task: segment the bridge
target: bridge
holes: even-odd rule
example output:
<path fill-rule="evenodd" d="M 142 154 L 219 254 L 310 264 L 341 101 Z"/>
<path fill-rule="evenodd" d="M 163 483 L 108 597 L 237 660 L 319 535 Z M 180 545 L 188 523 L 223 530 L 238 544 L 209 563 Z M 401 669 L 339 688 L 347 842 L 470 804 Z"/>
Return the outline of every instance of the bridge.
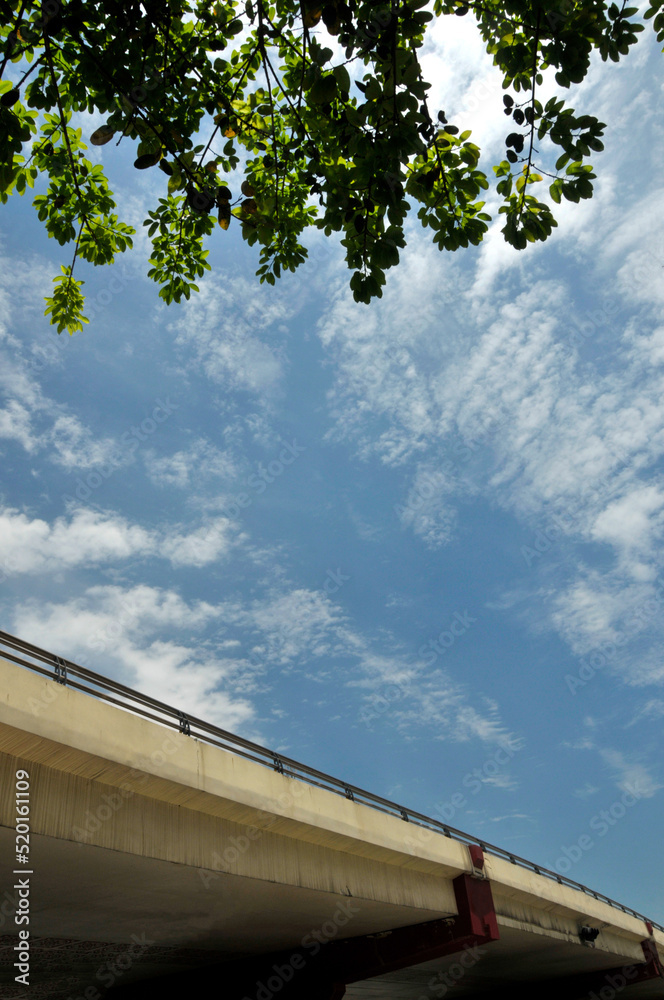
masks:
<path fill-rule="evenodd" d="M 574 881 L 428 817 L 252 743 L 17 638 L 0 631 L 0 1000 L 118 1000 L 142 997 L 153 987 L 163 999 L 200 996 L 239 1000 L 431 1000 L 438 997 L 582 1000 L 664 997 L 664 926 Z"/>

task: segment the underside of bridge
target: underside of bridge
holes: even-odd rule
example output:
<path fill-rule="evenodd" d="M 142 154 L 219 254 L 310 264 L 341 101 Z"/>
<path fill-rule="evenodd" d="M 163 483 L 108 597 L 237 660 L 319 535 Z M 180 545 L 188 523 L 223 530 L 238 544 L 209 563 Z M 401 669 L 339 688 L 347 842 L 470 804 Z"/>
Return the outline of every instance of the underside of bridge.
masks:
<path fill-rule="evenodd" d="M 664 980 L 656 946 L 664 954 L 664 933 L 645 919 L 482 850 L 295 779 L 0 661 L 0 1000 L 132 1000 L 156 989 L 159 998 L 218 997 L 224 1000 L 427 1000 L 447 996 L 611 1000 L 615 998 L 664 998 Z M 15 775 L 19 770 L 30 774 L 30 869 L 16 862 Z M 24 884 L 29 886 L 29 943 L 18 938 Z M 22 955 L 29 960 L 29 985 L 18 980 Z"/>
<path fill-rule="evenodd" d="M 22 878 L 2 869 L 5 892 L 1 910 L 5 933 L 0 939 L 0 997 L 4 1000 L 87 1000 L 144 998 L 148 988 L 156 988 L 161 999 L 220 996 L 227 1000 L 341 1000 L 417 1000 L 450 995 L 467 998 L 506 996 L 518 1000 L 535 996 L 565 1000 L 586 997 L 664 997 L 664 982 L 654 946 L 645 926 L 638 960 L 598 948 L 562 933 L 554 934 L 496 912 L 490 879 L 464 873 L 452 880 L 457 913 L 424 913 L 357 897 L 302 888 L 135 856 L 90 845 L 39 836 L 34 838 L 34 888 L 29 989 L 15 983 L 15 934 L 11 886 Z M 0 830 L 0 851 L 4 860 L 11 856 L 13 830 Z"/>
<path fill-rule="evenodd" d="M 5 890 L 1 909 L 4 934 L 0 938 L 0 997 L 4 1000 L 87 1000 L 144 998 L 149 987 L 165 1000 L 186 997 L 222 997 L 227 1000 L 341 1000 L 425 1000 L 449 995 L 468 998 L 507 996 L 516 1000 L 538 997 L 566 1000 L 585 997 L 664 997 L 664 986 L 656 950 L 645 926 L 637 960 L 583 943 L 580 937 L 535 927 L 497 912 L 490 879 L 464 873 L 452 880 L 457 912 L 443 915 L 341 894 L 308 889 L 154 859 L 141 858 L 95 846 L 35 836 L 30 988 L 16 983 L 12 885 L 22 879 L 1 868 Z M 1 858 L 11 857 L 13 830 L 0 830 Z"/>

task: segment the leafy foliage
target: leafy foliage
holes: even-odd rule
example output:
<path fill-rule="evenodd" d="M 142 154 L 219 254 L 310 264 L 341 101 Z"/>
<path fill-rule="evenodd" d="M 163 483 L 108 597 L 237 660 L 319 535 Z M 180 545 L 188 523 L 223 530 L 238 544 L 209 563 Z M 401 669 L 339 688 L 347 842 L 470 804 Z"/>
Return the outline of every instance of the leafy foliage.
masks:
<path fill-rule="evenodd" d="M 247 243 L 260 246 L 258 277 L 273 285 L 284 269 L 295 270 L 308 256 L 300 238 L 310 225 L 342 236 L 355 300 L 366 302 L 381 294 L 387 268 L 397 265 L 411 202 L 439 248 L 449 250 L 480 244 L 491 220 L 481 195 L 491 186 L 470 133 L 450 124 L 444 112 L 430 110 L 420 56 L 427 28 L 435 17 L 474 15 L 490 56 L 503 75 L 503 111 L 509 119 L 505 159 L 493 168 L 505 239 L 517 249 L 549 236 L 556 222 L 540 188 L 547 184 L 553 203 L 592 197 L 594 173 L 586 158 L 602 149 L 603 124 L 591 115 L 578 116 L 559 96 L 542 105 L 537 94 L 549 66 L 562 89 L 584 80 L 593 51 L 614 62 L 628 52 L 642 30 L 637 8 L 588 0 L 478 0 L 469 3 L 417 0 L 227 0 L 84 0 L 0 0 L 1 78 L 12 63 L 18 83 L 0 78 L 0 199 L 25 192 L 41 178 L 49 187 L 33 201 L 50 237 L 75 247 L 71 266 L 63 267 L 46 312 L 59 330 L 82 330 L 84 300 L 74 269 L 78 256 L 95 265 L 107 264 L 132 245 L 133 229 L 118 220 L 104 170 L 87 158 L 78 113 L 101 113 L 106 120 L 87 140 L 95 146 L 111 144 L 134 143 L 136 170 L 162 170 L 165 191 L 145 222 L 153 247 L 149 271 L 166 303 L 188 298 L 209 265 L 204 243 L 218 223 L 222 231 L 237 223 Z M 646 12 L 660 40 L 664 39 L 664 3 L 651 0 Z M 560 147 L 555 168 L 543 169 L 553 158 L 550 147 Z"/>

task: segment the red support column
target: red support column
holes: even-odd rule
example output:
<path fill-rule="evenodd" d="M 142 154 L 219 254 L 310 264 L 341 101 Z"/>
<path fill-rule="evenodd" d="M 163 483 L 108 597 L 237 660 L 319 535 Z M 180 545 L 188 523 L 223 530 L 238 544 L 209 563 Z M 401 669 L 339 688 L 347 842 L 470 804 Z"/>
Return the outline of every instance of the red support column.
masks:
<path fill-rule="evenodd" d="M 320 961 L 333 970 L 336 978 L 347 984 L 415 965 L 458 952 L 466 948 L 488 944 L 500 938 L 490 884 L 488 878 L 462 874 L 452 881 L 459 915 L 400 928 L 374 935 L 348 939 L 328 944 L 321 952 Z"/>

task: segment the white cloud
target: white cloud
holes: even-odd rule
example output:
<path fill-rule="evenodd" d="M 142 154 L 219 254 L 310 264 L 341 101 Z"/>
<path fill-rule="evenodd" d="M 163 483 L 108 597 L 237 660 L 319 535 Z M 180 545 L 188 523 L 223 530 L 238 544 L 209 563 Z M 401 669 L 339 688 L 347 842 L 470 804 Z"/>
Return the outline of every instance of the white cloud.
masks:
<path fill-rule="evenodd" d="M 507 772 L 502 772 L 494 775 L 482 776 L 479 780 L 485 785 L 507 791 L 513 791 L 519 786 L 514 778 Z"/>
<path fill-rule="evenodd" d="M 31 424 L 31 416 L 29 410 L 17 400 L 11 399 L 4 408 L 0 410 L 0 438 L 17 440 L 29 454 L 34 452 L 37 447 Z"/>
<path fill-rule="evenodd" d="M 460 742 L 478 740 L 484 743 L 514 746 L 517 740 L 501 720 L 498 705 L 492 700 L 479 698 L 480 706 L 473 705 L 467 688 L 439 669 L 431 670 L 396 654 L 380 655 L 369 649 L 363 650 L 364 642 L 357 636 L 358 669 L 347 685 L 370 691 L 365 698 L 365 707 L 360 714 L 360 720 L 373 725 L 382 720 L 393 725 L 408 738 L 416 738 L 422 730 L 436 739 Z M 514 787 L 510 776 L 497 774 L 489 776 L 491 781 L 503 787 Z"/>
<path fill-rule="evenodd" d="M 526 820 L 531 823 L 536 822 L 532 818 L 526 814 L 522 813 L 512 813 L 504 815 L 500 816 L 492 817 L 491 816 L 490 821 L 496 823 L 506 821 L 504 820 L 522 819 Z"/>
<path fill-rule="evenodd" d="M 336 426 L 332 436 L 338 439 L 357 439 L 359 453 L 364 457 L 378 453 L 387 464 L 398 465 L 426 447 L 427 440 L 434 434 L 436 413 L 428 371 L 438 372 L 440 365 L 441 348 L 430 339 L 429 331 L 437 321 L 438 296 L 432 293 L 432 279 L 439 267 L 439 256 L 433 247 L 423 247 L 421 236 L 416 242 L 421 254 L 407 254 L 391 280 L 394 290 L 390 295 L 388 308 L 378 302 L 369 310 L 354 303 L 344 285 L 334 296 L 331 307 L 319 324 L 319 336 L 336 363 L 338 375 L 329 397 Z"/>
<path fill-rule="evenodd" d="M 190 566 L 201 567 L 217 561 L 228 553 L 233 545 L 246 539 L 246 535 L 236 535 L 232 523 L 226 518 L 218 516 L 196 530 L 182 529 L 178 532 L 171 530 L 165 531 L 157 545 L 158 553 L 172 562 L 173 566 Z"/>
<path fill-rule="evenodd" d="M 477 738 L 487 742 L 496 742 L 501 743 L 510 738 L 498 716 L 497 705 L 492 705 L 486 715 L 482 715 L 474 707 L 465 705 L 461 707 L 457 713 L 456 724 L 456 729 L 459 739 Z"/>
<path fill-rule="evenodd" d="M 349 645 L 344 613 L 324 592 L 297 588 L 269 594 L 265 598 L 243 605 L 226 605 L 226 615 L 228 620 L 254 634 L 252 655 L 254 659 L 284 666 L 302 660 L 317 659 L 349 651 Z"/>
<path fill-rule="evenodd" d="M 353 303 L 345 290 L 336 290 L 318 332 L 335 365 L 335 380 L 329 394 L 332 439 L 353 443 L 359 457 L 404 469 L 404 503 L 396 515 L 432 550 L 454 538 L 462 499 L 480 496 L 505 509 L 534 532 L 553 536 L 552 555 L 534 564 L 533 579 L 548 602 L 549 621 L 580 654 L 614 638 L 631 612 L 649 599 L 658 573 L 664 568 L 661 543 L 664 505 L 660 470 L 664 452 L 664 338 L 662 318 L 664 196 L 637 180 L 650 168 L 635 168 L 629 145 L 609 133 L 614 153 L 606 163 L 596 197 L 583 206 L 563 206 L 560 229 L 545 247 L 529 248 L 499 283 L 485 280 L 505 267 L 503 238 L 494 233 L 477 256 L 460 259 L 433 250 L 426 235 L 413 234 L 397 274 L 390 271 L 384 297 L 368 310 Z M 657 77 L 643 81 L 642 63 L 658 57 L 652 39 L 625 68 L 594 66 L 581 105 L 621 108 L 632 125 L 629 107 L 637 107 L 646 87 L 650 112 L 656 105 Z M 641 650 L 640 667 L 633 656 L 616 656 L 614 667 L 633 683 L 655 682 L 664 676 L 654 648 Z M 593 544 L 610 563 L 600 573 L 584 563 L 574 545 Z M 574 258 L 575 275 L 551 281 L 557 252 Z M 462 94 L 482 70 L 479 51 L 470 47 L 468 76 L 457 84 Z M 540 587 L 540 574 L 555 565 L 564 565 L 565 584 Z M 422 476 L 440 477 L 435 496 L 422 497 Z M 656 163 L 663 143 L 659 132 L 648 145 L 647 158 Z M 446 42 L 437 40 L 431 53 L 437 59 Z"/>
<path fill-rule="evenodd" d="M 382 527 L 366 518 L 356 509 L 352 503 L 348 502 L 346 505 L 347 514 L 357 533 L 358 537 L 364 541 L 376 543 L 382 541 L 383 532 Z"/>
<path fill-rule="evenodd" d="M 95 438 L 89 429 L 83 425 L 77 417 L 69 413 L 63 413 L 56 416 L 49 434 L 48 438 L 54 449 L 50 456 L 52 461 L 68 469 L 84 469 L 103 467 L 108 470 L 115 470 L 133 461 L 133 453 L 126 449 L 121 450 L 113 438 Z"/>
<path fill-rule="evenodd" d="M 6 256 L 0 256 L 0 339 L 9 340 L 14 348 L 19 347 L 19 343 L 2 329 L 2 325 L 8 324 L 19 310 L 42 335 L 47 326 L 43 318 L 43 296 L 52 294 L 54 273 L 52 264 L 42 256 L 35 254 L 18 255 L 13 254 Z M 53 329 L 51 335 L 52 342 L 58 340 L 57 335 Z"/>
<path fill-rule="evenodd" d="M 47 449 L 50 461 L 69 470 L 103 466 L 113 470 L 132 461 L 132 452 L 126 449 L 121 450 L 115 440 L 105 437 L 95 438 L 93 434 L 67 406 L 59 403 L 44 393 L 36 376 L 46 366 L 36 358 L 28 360 L 25 356 L 21 345 L 13 344 L 0 354 L 0 393 L 5 401 L 0 411 L 0 438 L 16 440 L 31 456 Z"/>
<path fill-rule="evenodd" d="M 113 514 L 103 514 L 92 510 L 80 509 L 73 512 L 70 518 L 59 517 L 51 524 L 41 519 L 31 519 L 25 514 L 10 508 L 0 511 L 0 551 L 3 564 L 13 573 L 53 572 L 78 566 L 86 566 L 111 561 L 124 560 L 130 557 L 154 552 L 156 539 L 152 533 Z"/>
<path fill-rule="evenodd" d="M 284 372 L 284 364 L 278 348 L 272 347 L 258 336 L 273 326 L 284 322 L 291 314 L 292 309 L 283 295 L 266 296 L 266 290 L 257 287 L 256 281 L 235 277 L 213 284 L 203 284 L 199 293 L 183 306 L 182 315 L 169 328 L 177 332 L 177 343 L 186 349 L 188 365 L 202 371 L 207 378 L 229 390 L 249 392 L 267 406 L 278 396 Z"/>
<path fill-rule="evenodd" d="M 408 738 L 424 731 L 438 739 L 502 744 L 513 738 L 501 720 L 498 705 L 492 701 L 480 698 L 473 705 L 467 690 L 442 671 L 427 669 L 413 657 L 383 648 L 391 637 L 370 638 L 355 627 L 342 607 L 321 590 L 315 591 L 284 586 L 246 604 L 227 600 L 221 607 L 221 620 L 241 633 L 251 662 L 267 669 L 279 668 L 283 671 L 298 669 L 311 681 L 337 684 L 345 675 L 347 687 L 365 692 L 357 723 L 371 723 L 372 719 L 384 718 Z"/>
<path fill-rule="evenodd" d="M 606 542 L 616 548 L 625 560 L 634 556 L 639 556 L 645 559 L 660 540 L 664 523 L 664 493 L 655 485 L 636 486 L 618 500 L 608 503 L 604 510 L 596 517 L 591 534 L 595 540 Z"/>
<path fill-rule="evenodd" d="M 450 504 L 449 497 L 454 491 L 455 479 L 437 468 L 419 465 L 404 504 L 398 511 L 402 525 L 411 527 L 415 534 L 421 536 L 429 548 L 436 548 L 448 542 L 452 536 L 456 520 L 456 509 Z"/>
<path fill-rule="evenodd" d="M 650 798 L 664 785 L 659 784 L 644 765 L 630 761 L 619 751 L 612 749 L 602 749 L 599 754 L 612 771 L 618 788 L 625 792 L 633 794 L 640 798 Z"/>
<path fill-rule="evenodd" d="M 9 351 L 3 351 L 0 357 L 0 392 L 5 399 L 4 409 L 0 411 L 0 433 L 2 437 L 17 440 L 29 454 L 35 453 L 42 443 L 40 436 L 33 423 L 33 419 L 39 416 L 43 410 L 49 408 L 42 398 L 38 383 L 29 374 L 20 358 L 12 357 Z"/>
<path fill-rule="evenodd" d="M 664 716 L 664 700 L 656 698 L 648 700 L 635 714 L 627 725 L 629 727 L 645 720 L 656 720 Z"/>
<path fill-rule="evenodd" d="M 591 797 L 600 791 L 599 787 L 594 785 L 587 781 L 583 786 L 574 790 L 573 795 L 578 798 L 583 799 Z"/>
<path fill-rule="evenodd" d="M 635 579 L 632 566 L 628 576 L 621 565 L 611 570 L 601 572 L 578 568 L 575 581 L 550 596 L 551 622 L 578 656 L 583 656 L 593 669 L 619 674 L 623 680 L 632 685 L 657 683 L 664 678 L 664 669 L 661 658 L 661 644 L 663 631 L 662 604 L 664 593 L 661 576 L 654 580 L 651 574 L 642 579 Z"/>
<path fill-rule="evenodd" d="M 576 654 L 583 655 L 598 646 L 600 642 L 613 640 L 618 616 L 622 613 L 625 605 L 625 594 L 607 580 L 598 571 L 590 571 L 565 589 L 561 590 L 554 599 L 554 607 L 552 613 L 553 622 Z"/>
<path fill-rule="evenodd" d="M 33 519 L 16 509 L 0 508 L 0 561 L 6 573 L 54 572 L 78 567 L 93 566 L 142 557 L 160 557 L 170 559 L 174 566 L 190 565 L 201 566 L 211 563 L 226 555 L 239 538 L 233 536 L 230 523 L 226 518 L 218 517 L 191 532 L 180 529 L 148 530 L 114 513 L 81 508 L 73 510 L 68 517 L 61 517 L 50 523 L 38 518 Z"/>
<path fill-rule="evenodd" d="M 234 459 L 228 450 L 222 451 L 206 439 L 200 438 L 191 443 L 188 448 L 167 456 L 157 456 L 154 451 L 147 452 L 144 459 L 148 474 L 152 482 L 159 486 L 166 487 L 188 488 L 195 482 L 199 483 L 209 478 L 215 478 L 223 480 L 235 478 L 238 470 Z"/>
<path fill-rule="evenodd" d="M 582 750 L 595 749 L 595 742 L 587 736 L 571 742 L 567 741 L 563 742 L 562 746 L 575 750 Z"/>
<path fill-rule="evenodd" d="M 33 642 L 107 676 L 113 677 L 179 710 L 233 731 L 244 730 L 253 722 L 255 714 L 249 696 L 256 691 L 256 671 L 241 660 L 229 659 L 224 653 L 225 644 L 200 640 L 201 631 L 220 618 L 220 609 L 205 602 L 186 603 L 177 593 L 143 585 L 127 589 L 115 586 L 89 588 L 81 597 L 61 604 L 29 602 L 14 611 L 14 624 L 17 634 L 29 636 Z M 199 637 L 194 644 L 163 636 L 173 631 L 194 630 Z"/>
<path fill-rule="evenodd" d="M 465 688 L 440 671 L 431 671 L 392 652 L 380 653 L 376 644 L 352 627 L 342 609 L 323 592 L 288 588 L 247 604 L 229 600 L 213 604 L 204 601 L 186 602 L 176 592 L 143 585 L 133 587 L 99 586 L 88 588 L 82 596 L 60 603 L 28 602 L 16 609 L 13 617 L 16 633 L 99 672 L 121 677 L 124 682 L 198 716 L 236 729 L 252 719 L 252 709 L 244 696 L 256 691 L 257 675 L 273 669 L 297 666 L 313 680 L 336 684 L 346 674 L 348 686 L 365 691 L 364 706 L 379 706 L 377 717 L 383 715 L 384 691 L 389 690 L 389 715 L 384 717 L 407 738 L 432 732 L 436 739 L 499 745 L 514 744 L 514 739 L 501 721 L 497 703 L 481 698 L 473 705 Z M 507 773 L 485 774 L 482 781 L 508 790 L 516 786 Z M 195 645 L 183 637 L 193 633 L 199 637 Z M 212 628 L 217 637 L 200 639 Z M 357 722 L 366 721 L 368 715 L 358 712 Z M 311 667 L 323 661 L 324 669 Z"/>

